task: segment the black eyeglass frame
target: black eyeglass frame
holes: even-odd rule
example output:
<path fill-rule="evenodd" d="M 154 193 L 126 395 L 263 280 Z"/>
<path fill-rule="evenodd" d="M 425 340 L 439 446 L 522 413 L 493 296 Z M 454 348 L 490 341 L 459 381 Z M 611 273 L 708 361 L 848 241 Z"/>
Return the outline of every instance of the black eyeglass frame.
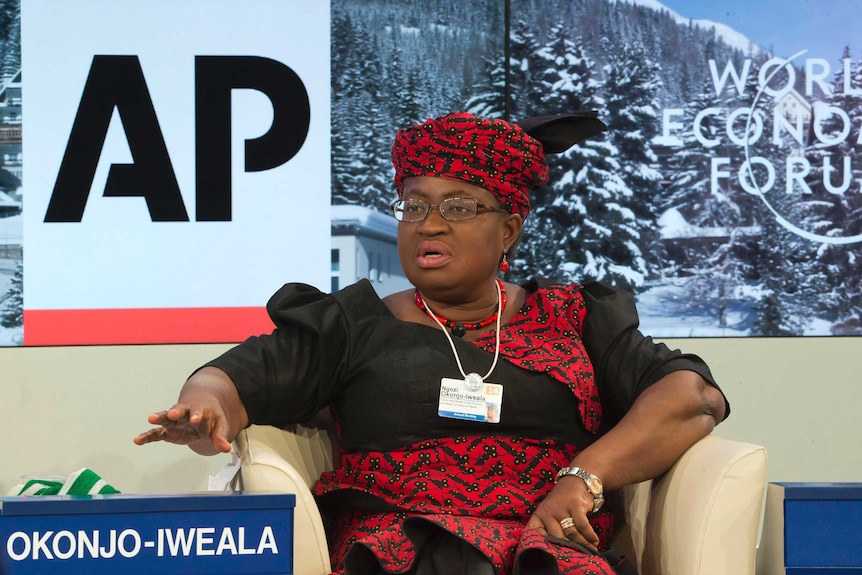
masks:
<path fill-rule="evenodd" d="M 507 210 L 479 202 L 476 198 L 468 198 L 454 197 L 445 199 L 438 204 L 429 204 L 423 200 L 416 199 L 400 200 L 395 200 L 391 205 L 393 215 L 398 222 L 417 223 L 425 220 L 433 208 L 437 209 L 443 219 L 454 222 L 474 220 L 481 213 L 480 210 L 487 212 L 509 213 Z M 455 201 L 465 201 L 475 206 L 475 212 L 467 218 L 459 219 L 452 219 L 445 214 L 442 205 Z M 407 203 L 412 203 L 419 206 L 425 206 L 425 211 L 421 218 L 413 220 L 403 219 L 404 207 Z"/>

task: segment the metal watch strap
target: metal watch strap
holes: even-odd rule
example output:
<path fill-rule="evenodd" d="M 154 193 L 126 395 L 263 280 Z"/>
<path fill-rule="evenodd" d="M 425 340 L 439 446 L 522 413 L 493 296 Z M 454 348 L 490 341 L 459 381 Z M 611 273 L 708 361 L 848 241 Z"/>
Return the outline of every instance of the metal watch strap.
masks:
<path fill-rule="evenodd" d="M 588 491 L 593 497 L 594 503 L 592 512 L 595 513 L 601 508 L 604 502 L 603 489 L 602 482 L 598 477 L 579 467 L 563 467 L 558 472 L 555 478 L 555 484 L 563 477 L 569 475 L 578 477 L 584 481 Z"/>

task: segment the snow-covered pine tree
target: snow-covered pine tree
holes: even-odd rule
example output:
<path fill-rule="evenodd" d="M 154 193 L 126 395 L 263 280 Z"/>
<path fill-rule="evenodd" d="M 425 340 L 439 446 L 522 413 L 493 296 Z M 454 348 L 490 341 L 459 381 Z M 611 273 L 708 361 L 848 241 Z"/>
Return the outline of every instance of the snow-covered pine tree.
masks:
<path fill-rule="evenodd" d="M 716 155 L 728 159 L 727 163 L 709 171 L 724 170 L 728 175 L 718 179 L 718 184 L 710 187 L 720 202 L 720 209 L 714 212 L 715 220 L 713 224 L 720 232 L 720 240 L 707 257 L 707 273 L 701 289 L 708 289 L 708 296 L 714 304 L 721 328 L 728 325 L 728 311 L 732 304 L 748 298 L 752 281 L 756 278 L 754 255 L 751 245 L 762 240 L 758 233 L 763 220 L 763 203 L 757 195 L 745 189 L 740 182 L 739 174 L 754 148 L 759 124 L 762 129 L 757 149 L 772 136 L 764 127 L 773 110 L 764 98 L 757 101 L 757 110 L 752 110 L 756 96 L 761 91 L 758 82 L 759 63 L 752 58 L 751 67 L 740 92 L 732 82 L 725 86 L 722 106 L 725 111 L 722 142 L 715 150 Z M 743 313 L 736 322 L 736 327 L 745 329 L 750 327 L 754 317 L 750 310 L 739 310 Z M 750 146 L 743 145 L 746 140 Z"/>
<path fill-rule="evenodd" d="M 820 138 L 812 129 L 812 140 L 806 151 L 806 157 L 812 167 L 807 181 L 813 182 L 811 193 L 806 198 L 805 228 L 819 235 L 837 238 L 859 236 L 862 231 L 862 152 L 856 144 L 860 137 L 860 127 L 853 119 L 862 117 L 862 97 L 846 90 L 845 84 L 858 89 L 862 84 L 862 62 L 850 69 L 851 77 L 845 82 L 844 61 L 851 58 L 850 49 L 845 47 L 836 67 L 829 94 L 823 95 L 823 101 L 815 107 L 812 121 L 819 123 Z M 821 294 L 818 307 L 824 318 L 833 322 L 832 332 L 841 335 L 862 335 L 862 293 L 858 290 L 862 277 L 862 251 L 859 243 L 848 244 L 824 242 L 819 246 L 817 257 L 824 280 L 819 286 Z M 837 114 L 826 113 L 827 105 L 845 112 L 851 123 L 846 137 L 837 144 L 843 129 L 848 128 Z"/>
<path fill-rule="evenodd" d="M 537 56 L 540 45 L 531 26 L 522 20 L 517 20 L 513 24 L 509 34 L 508 107 L 509 117 L 515 120 L 539 115 L 543 112 L 538 108 L 543 96 L 543 90 L 536 76 L 542 63 Z"/>
<path fill-rule="evenodd" d="M 454 0 L 431 0 L 419 3 L 388 2 L 369 2 L 365 0 L 347 0 L 332 4 L 332 149 L 332 203 L 362 205 L 386 211 L 393 197 L 390 159 L 392 139 L 395 129 L 444 113 L 464 109 L 470 85 L 479 93 L 489 92 L 491 87 L 482 81 L 482 65 L 489 55 L 503 54 L 503 34 L 492 34 L 491 30 L 504 30 L 502 5 L 495 0 L 479 0 L 467 4 Z"/>
<path fill-rule="evenodd" d="M 0 30 L 2 30 L 2 48 L 3 58 L 0 64 L 0 76 L 9 77 L 17 73 L 21 66 L 20 15 L 20 0 L 7 0 L 0 4 Z"/>
<path fill-rule="evenodd" d="M 392 120 L 394 128 L 404 128 L 427 119 L 429 112 L 429 100 L 427 96 L 429 89 L 429 83 L 418 69 L 408 69 L 402 65 L 400 59 L 394 59 L 387 63 L 386 71 L 388 79 L 388 87 L 387 94 L 392 106 L 394 113 Z"/>
<path fill-rule="evenodd" d="M 0 308 L 0 326 L 8 328 L 18 327 L 23 325 L 23 267 L 22 262 L 17 261 L 15 273 L 12 278 L 10 286 L 3 299 L 2 308 Z"/>
<path fill-rule="evenodd" d="M 485 67 L 487 74 L 485 81 L 480 84 L 474 86 L 473 95 L 467 100 L 466 111 L 475 115 L 488 118 L 503 118 L 507 117 L 506 102 L 507 84 L 505 60 L 504 55 L 497 57 L 490 57 L 485 59 Z"/>
<path fill-rule="evenodd" d="M 711 82 L 705 80 L 699 93 L 685 104 L 682 123 L 685 129 L 679 134 L 680 144 L 671 148 L 665 169 L 667 185 L 661 193 L 659 206 L 663 219 L 673 215 L 693 227 L 675 231 L 682 236 L 668 239 L 668 260 L 664 266 L 667 271 L 683 280 L 684 293 L 687 301 L 684 306 L 693 309 L 709 306 L 720 327 L 727 326 L 726 304 L 727 290 L 721 269 L 722 260 L 727 260 L 732 254 L 728 246 L 723 243 L 720 237 L 699 237 L 697 230 L 717 229 L 729 222 L 728 213 L 734 214 L 738 209 L 728 199 L 725 190 L 712 190 L 711 165 L 713 156 L 724 156 L 725 152 L 716 150 L 716 146 L 703 144 L 720 140 L 724 131 L 726 116 L 721 97 L 716 95 Z M 704 117 L 696 124 L 695 120 L 702 111 L 710 109 L 716 112 Z"/>
<path fill-rule="evenodd" d="M 798 139 L 802 130 L 797 130 L 797 117 L 776 116 L 774 97 L 763 92 L 755 107 L 763 121 L 762 136 L 749 147 L 750 170 L 744 169 L 740 175 L 756 193 L 752 196 L 759 201 L 752 206 L 758 234 L 747 239 L 742 257 L 751 265 L 747 278 L 753 298 L 751 309 L 750 334 L 757 336 L 776 336 L 803 335 L 814 317 L 820 298 L 816 286 L 821 280 L 815 255 L 816 245 L 800 237 L 779 222 L 779 218 L 797 226 L 804 217 L 805 207 L 803 190 L 795 188 L 787 189 L 785 164 L 787 156 L 795 150 L 801 150 L 803 144 Z M 757 77 L 764 58 L 755 58 L 750 77 Z M 758 88 L 753 84 L 746 87 L 746 94 L 751 98 L 751 91 Z"/>
<path fill-rule="evenodd" d="M 356 191 L 354 158 L 359 131 L 354 120 L 361 112 L 361 101 L 356 95 L 362 93 L 363 80 L 361 59 L 370 55 L 362 53 L 368 49 L 361 37 L 361 25 L 355 24 L 348 13 L 334 10 L 332 18 L 331 67 L 331 98 L 332 102 L 331 119 L 331 200 L 333 204 L 355 203 Z"/>
<path fill-rule="evenodd" d="M 388 210 L 391 203 L 395 198 L 392 175 L 391 156 L 392 128 L 390 123 L 386 121 L 387 115 L 378 98 L 368 98 L 367 115 L 363 120 L 364 132 L 357 140 L 358 145 L 354 157 L 354 173 L 353 180 L 355 184 L 356 198 L 354 203 L 384 212 Z"/>
<path fill-rule="evenodd" d="M 631 210 L 635 217 L 638 237 L 636 243 L 647 262 L 648 267 L 659 268 L 661 250 L 657 222 L 657 197 L 659 193 L 661 176 L 657 168 L 658 158 L 652 147 L 652 141 L 659 132 L 661 120 L 658 116 L 659 104 L 657 97 L 661 84 L 659 73 L 660 65 L 651 60 L 641 45 L 627 43 L 621 46 L 613 46 L 607 41 L 606 50 L 610 55 L 608 63 L 604 66 L 605 120 L 609 128 L 607 135 L 617 151 L 622 177 L 632 194 L 623 205 Z"/>
<path fill-rule="evenodd" d="M 638 234 L 635 214 L 625 205 L 633 194 L 621 177 L 621 167 L 612 144 L 602 137 L 597 137 L 572 148 L 562 154 L 549 156 L 550 184 L 533 195 L 533 213 L 526 222 L 522 250 L 517 261 L 519 269 L 532 271 L 566 282 L 594 279 L 628 289 L 641 283 L 646 272 L 645 263 L 637 245 Z M 594 65 L 579 43 L 569 38 L 566 27 L 561 23 L 551 28 L 546 41 L 534 54 L 533 81 L 541 87 L 536 105 L 541 115 L 573 111 L 603 109 L 603 103 L 598 96 L 601 85 L 594 72 Z"/>

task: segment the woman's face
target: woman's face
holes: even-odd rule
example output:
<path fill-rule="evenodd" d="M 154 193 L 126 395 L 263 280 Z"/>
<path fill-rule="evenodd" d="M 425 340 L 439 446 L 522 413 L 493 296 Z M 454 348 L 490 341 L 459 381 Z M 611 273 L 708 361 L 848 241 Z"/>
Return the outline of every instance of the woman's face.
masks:
<path fill-rule="evenodd" d="M 437 207 L 432 207 L 425 219 L 418 222 L 398 222 L 398 243 L 399 259 L 408 279 L 427 296 L 453 301 L 486 291 L 491 278 L 496 276 L 501 256 L 516 240 L 522 224 L 521 216 L 481 209 L 475 218 L 463 221 L 449 221 L 443 218 Z M 402 196 L 404 200 L 417 199 L 435 206 L 447 198 L 476 198 L 480 203 L 502 209 L 500 202 L 487 189 L 466 183 L 437 177 L 417 176 L 405 179 Z"/>

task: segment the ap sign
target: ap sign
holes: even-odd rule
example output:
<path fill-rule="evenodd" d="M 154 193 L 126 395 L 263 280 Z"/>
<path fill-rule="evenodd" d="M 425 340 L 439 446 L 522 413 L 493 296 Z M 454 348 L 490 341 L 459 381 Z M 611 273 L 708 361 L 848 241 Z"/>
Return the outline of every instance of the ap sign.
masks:
<path fill-rule="evenodd" d="M 26 160 L 24 227 L 24 302 L 25 345 L 234 341 L 272 329 L 262 305 L 285 281 L 301 281 L 328 289 L 330 237 L 329 3 L 257 0 L 240 3 L 223 0 L 202 2 L 90 0 L 83 2 L 22 0 L 22 50 L 26 89 L 23 117 L 23 156 Z"/>

